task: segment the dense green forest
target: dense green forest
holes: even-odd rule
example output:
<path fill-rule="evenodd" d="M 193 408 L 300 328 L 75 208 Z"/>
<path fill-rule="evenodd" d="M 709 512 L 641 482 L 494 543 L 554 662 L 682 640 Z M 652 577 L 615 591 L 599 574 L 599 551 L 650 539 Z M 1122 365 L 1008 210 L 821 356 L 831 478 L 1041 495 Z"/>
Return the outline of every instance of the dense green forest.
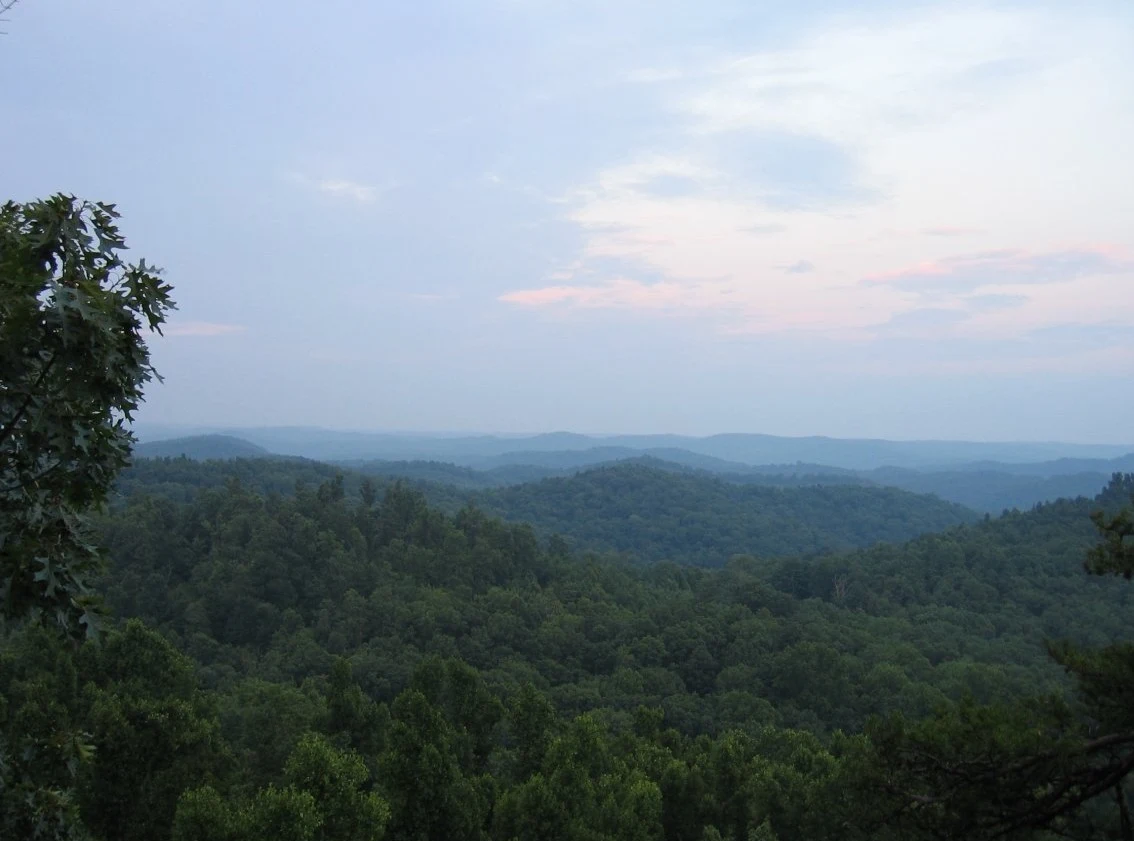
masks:
<path fill-rule="evenodd" d="M 782 487 L 728 483 L 710 475 L 676 473 L 647 463 L 629 462 L 590 470 L 572 476 L 475 491 L 438 482 L 449 474 L 448 466 L 415 471 L 417 486 L 431 503 L 452 514 L 468 502 L 510 521 L 530 523 L 541 537 L 560 534 L 572 548 L 620 553 L 630 560 L 653 562 L 664 560 L 707 566 L 722 566 L 733 555 L 783 556 L 860 547 L 883 541 L 894 542 L 976 520 L 976 513 L 939 499 L 888 488 L 812 485 Z M 283 494 L 334 477 L 335 469 L 317 462 L 269 459 L 197 462 L 186 459 L 142 460 L 125 471 L 118 484 L 123 498 L 141 490 L 183 500 L 196 488 L 221 485 L 236 476 L 250 489 Z M 370 469 L 365 476 L 353 471 L 342 471 L 345 491 L 355 494 L 367 478 L 377 490 L 397 480 L 396 474 Z"/>
<path fill-rule="evenodd" d="M 735 464 L 727 469 L 708 469 L 648 455 L 624 456 L 615 462 L 597 462 L 577 467 L 552 467 L 520 462 L 486 469 L 477 469 L 433 461 L 388 462 L 346 461 L 345 466 L 373 475 L 447 484 L 468 489 L 486 489 L 533 482 L 547 478 L 569 477 L 585 470 L 617 464 L 638 464 L 658 470 L 718 479 L 729 483 L 778 487 L 811 487 L 819 485 L 851 485 L 895 488 L 923 495 L 932 495 L 982 513 L 999 514 L 1008 509 L 1026 510 L 1037 504 L 1064 498 L 1093 497 L 1105 486 L 1111 473 L 1097 470 L 1052 475 L 1010 472 L 1001 464 L 999 469 L 935 471 L 926 472 L 887 467 L 864 471 L 841 470 L 821 465 L 767 465 L 737 470 Z"/>
<path fill-rule="evenodd" d="M 704 841 L 1133 838 L 1129 780 L 1134 768 L 1134 596 L 1134 475 L 1116 474 L 1101 494 L 983 518 L 933 498 L 859 486 L 766 487 L 631 464 L 483 492 L 423 481 L 419 486 L 299 459 L 140 460 L 127 470 L 133 440 L 126 427 L 153 373 L 144 336 L 163 322 L 171 290 L 144 261 L 126 265 L 114 207 L 59 197 L 0 208 L 0 699 L 0 839 L 379 841 L 616 841 Z"/>
<path fill-rule="evenodd" d="M 138 487 L 98 524 L 112 563 L 98 586 L 116 616 L 136 619 L 101 646 L 85 645 L 74 660 L 50 638 L 18 635 L 9 640 L 0 689 L 12 709 L 45 706 L 93 735 L 94 763 L 79 785 L 80 804 L 91 828 L 103 838 L 266 838 L 285 819 L 339 828 L 295 837 L 374 837 L 385 823 L 388 837 L 600 838 L 847 837 L 887 815 L 872 811 L 870 792 L 836 810 L 813 808 L 844 787 L 869 783 L 870 749 L 854 737 L 875 713 L 899 712 L 915 721 L 954 702 L 1006 703 L 1043 694 L 1065 696 L 1070 685 L 1043 648 L 1047 638 L 1102 645 L 1122 637 L 1134 619 L 1128 585 L 1084 575 L 1077 562 L 1096 541 L 1088 513 L 1129 499 L 1134 477 L 1116 481 L 1098 502 L 1063 502 L 891 546 L 794 560 L 738 556 L 717 572 L 669 563 L 633 567 L 609 557 L 572 554 L 561 539 L 540 540 L 527 525 L 507 525 L 471 507 L 448 517 L 406 485 L 390 485 L 381 497 L 369 482 L 350 495 L 333 471 L 303 462 L 255 461 L 266 495 L 233 478 L 219 485 L 206 479 L 222 465 L 177 460 L 143 467 L 171 472 L 154 496 Z M 51 678 L 21 679 L 47 666 Z"/>
<path fill-rule="evenodd" d="M 865 546 L 880 541 L 900 541 L 929 531 L 937 531 L 977 519 L 974 512 L 950 503 L 889 488 L 824 485 L 779 488 L 762 485 L 738 485 L 707 476 L 674 473 L 639 464 L 620 464 L 567 477 L 504 488 L 477 496 L 485 507 L 509 519 L 531 523 L 543 532 L 564 534 L 578 547 L 612 549 L 646 561 L 670 560 L 717 567 L 734 555 L 746 553 L 763 556 L 800 554 Z"/>
<path fill-rule="evenodd" d="M 730 483 L 790 487 L 849 484 L 897 488 L 919 494 L 934 495 L 982 513 L 998 514 L 1013 508 L 1025 510 L 1039 503 L 1097 494 L 1113 473 L 1134 471 L 1134 453 L 1111 459 L 1061 459 L 1043 462 L 1019 463 L 983 461 L 917 469 L 887 466 L 856 470 L 805 462 L 752 465 L 720 459 L 676 447 L 631 448 L 623 445 L 557 451 L 519 450 L 487 458 L 459 452 L 449 453 L 448 460 L 436 457 L 407 460 L 345 458 L 335 463 L 371 475 L 456 486 L 465 489 L 489 489 L 534 482 L 546 478 L 567 477 L 596 468 L 635 463 L 661 470 L 723 480 Z M 227 435 L 208 435 L 141 443 L 135 455 L 147 457 L 188 457 L 202 460 L 266 456 L 267 451 L 255 444 Z"/>
<path fill-rule="evenodd" d="M 1084 577 L 1074 562 L 1094 543 L 1090 501 L 1062 502 L 895 546 L 879 546 L 856 553 L 781 559 L 737 555 L 717 574 L 667 562 L 640 569 L 609 556 L 573 555 L 558 536 L 542 542 L 529 526 L 508 526 L 471 507 L 447 517 L 412 489 L 395 484 L 378 503 L 371 488 L 348 500 L 343 483 L 334 478 L 289 496 L 261 495 L 234 481 L 202 492 L 187 488 L 188 503 L 138 494 L 100 524 L 114 566 L 101 586 L 117 615 L 138 617 L 175 638 L 217 677 L 255 665 L 268 680 L 304 677 L 289 660 L 301 653 L 326 665 L 334 655 L 350 656 L 361 684 L 375 697 L 392 698 L 423 654 L 455 655 L 497 677 L 503 687 L 535 677 L 572 711 L 593 709 L 618 692 L 615 673 L 637 686 L 645 669 L 657 681 L 611 706 L 624 711 L 642 703 L 675 704 L 671 715 L 685 715 L 684 728 L 701 732 L 740 722 L 715 705 L 722 684 L 751 706 L 764 697 L 777 703 L 772 720 L 819 729 L 859 726 L 869 712 L 893 706 L 926 714 L 942 697 L 1002 698 L 1059 686 L 1059 670 L 1044 657 L 1045 637 L 1100 643 L 1119 637 L 1134 616 L 1127 589 L 1117 582 Z M 847 684 L 837 693 L 804 686 L 789 692 L 782 670 L 824 681 L 840 674 Z M 877 668 L 900 680 L 896 697 L 882 697 L 867 677 Z M 831 658 L 830 668 L 811 670 L 792 659 L 798 648 L 810 656 Z M 770 656 L 751 663 L 731 648 L 741 641 Z M 1109 498 L 1121 500 L 1123 489 L 1115 485 Z"/>

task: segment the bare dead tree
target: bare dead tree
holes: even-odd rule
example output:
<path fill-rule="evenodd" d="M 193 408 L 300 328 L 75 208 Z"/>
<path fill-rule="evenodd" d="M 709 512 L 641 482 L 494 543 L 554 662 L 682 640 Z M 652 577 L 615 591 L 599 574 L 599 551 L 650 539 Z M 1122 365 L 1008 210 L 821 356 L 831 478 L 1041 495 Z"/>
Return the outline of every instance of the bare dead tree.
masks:
<path fill-rule="evenodd" d="M 841 575 L 835 578 L 833 582 L 833 597 L 836 602 L 841 602 L 845 599 L 849 582 L 847 576 Z"/>

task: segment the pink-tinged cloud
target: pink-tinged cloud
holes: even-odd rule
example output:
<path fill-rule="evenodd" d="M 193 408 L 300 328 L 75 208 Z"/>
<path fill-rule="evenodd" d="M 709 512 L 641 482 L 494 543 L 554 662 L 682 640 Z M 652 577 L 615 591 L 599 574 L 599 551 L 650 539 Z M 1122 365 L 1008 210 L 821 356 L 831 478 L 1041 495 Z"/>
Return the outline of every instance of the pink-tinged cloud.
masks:
<path fill-rule="evenodd" d="M 1115 249 L 1104 246 L 1085 246 L 1060 251 L 1033 253 L 1015 249 L 992 250 L 924 262 L 900 269 L 866 276 L 863 280 L 866 285 L 881 284 L 919 293 L 943 293 L 970 292 L 986 287 L 1063 283 L 1085 277 L 1114 274 L 1134 271 L 1134 262 Z"/>
<path fill-rule="evenodd" d="M 213 337 L 236 334 L 244 332 L 246 328 L 242 325 L 206 322 L 185 322 L 168 325 L 163 328 L 163 333 L 168 336 L 191 337 Z"/>
<path fill-rule="evenodd" d="M 521 290 L 500 296 L 500 301 L 527 306 L 545 306 L 560 303 L 575 302 L 585 297 L 587 287 L 555 286 L 537 289 Z"/>
<path fill-rule="evenodd" d="M 715 324 L 718 334 L 734 336 L 781 334 L 800 332 L 819 333 L 830 339 L 856 340 L 864 335 L 862 331 L 875 319 L 870 309 L 856 306 L 870 292 L 854 287 L 835 289 L 816 281 L 812 286 L 825 290 L 818 295 L 791 283 L 791 294 L 784 294 L 784 284 L 722 278 L 683 282 L 666 281 L 648 282 L 621 278 L 607 283 L 584 285 L 556 285 L 512 292 L 499 297 L 503 302 L 528 308 L 553 308 L 580 311 L 604 309 L 657 317 L 705 319 Z"/>
<path fill-rule="evenodd" d="M 648 284 L 633 280 L 619 279 L 600 285 L 560 285 L 517 291 L 500 296 L 502 302 L 531 307 L 540 307 L 556 305 L 570 305 L 582 308 L 643 309 L 661 309 L 688 304 L 690 287 L 670 282 Z"/>

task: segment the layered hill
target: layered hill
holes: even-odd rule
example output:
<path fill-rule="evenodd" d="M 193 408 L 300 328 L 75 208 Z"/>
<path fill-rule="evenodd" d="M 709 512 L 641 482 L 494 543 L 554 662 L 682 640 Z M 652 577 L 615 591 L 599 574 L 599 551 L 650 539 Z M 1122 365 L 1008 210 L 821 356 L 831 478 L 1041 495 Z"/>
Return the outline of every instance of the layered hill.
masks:
<path fill-rule="evenodd" d="M 1062 673 L 1045 656 L 1044 639 L 1068 637 L 1095 645 L 1123 637 L 1134 622 L 1128 583 L 1085 576 L 1080 559 L 1096 539 L 1089 513 L 1128 500 L 1134 480 L 1115 485 L 1100 499 L 1066 501 L 897 544 L 801 559 L 736 558 L 719 571 L 662 562 L 643 568 L 565 553 L 561 544 L 544 545 L 527 525 L 507 525 L 468 508 L 448 517 L 407 487 L 392 485 L 382 499 L 359 503 L 332 479 L 287 497 L 266 497 L 237 482 L 195 491 L 187 502 L 150 497 L 139 488 L 101 524 L 113 564 L 103 585 L 120 616 L 140 616 L 176 639 L 201 662 L 206 683 L 229 692 L 249 678 L 292 686 L 329 670 L 334 655 L 348 656 L 361 687 L 376 699 L 389 699 L 406 686 L 417 663 L 426 655 L 459 656 L 502 692 L 535 681 L 565 713 L 602 710 L 616 722 L 642 704 L 663 708 L 669 725 L 694 733 L 775 722 L 817 730 L 858 726 L 870 712 L 893 709 L 921 715 L 945 699 L 970 695 L 987 702 L 1061 689 Z M 650 491 L 654 478 L 600 470 L 595 482 Z M 557 492 L 555 482 L 546 499 L 570 500 Z"/>
<path fill-rule="evenodd" d="M 866 546 L 881 541 L 904 541 L 919 534 L 947 529 L 977 519 L 975 512 L 939 499 L 887 488 L 835 485 L 787 487 L 732 483 L 701 474 L 674 473 L 636 462 L 594 469 L 572 476 L 509 487 L 477 495 L 477 503 L 508 520 L 531 523 L 542 534 L 560 533 L 578 548 L 616 551 L 645 562 L 666 560 L 720 567 L 734 554 L 770 556 L 801 554 Z"/>
<path fill-rule="evenodd" d="M 1132 449 L 1128 446 L 1033 442 L 894 441 L 878 439 L 841 439 L 818 436 L 794 437 L 741 433 L 697 437 L 677 435 L 620 435 L 594 436 L 563 432 L 527 436 L 479 435 L 431 435 L 342 431 L 314 428 L 260 428 L 208 430 L 238 436 L 276 453 L 326 460 L 444 461 L 472 467 L 500 466 L 502 457 L 515 464 L 517 454 L 602 450 L 634 450 L 681 462 L 674 449 L 711 459 L 748 465 L 805 463 L 854 470 L 868 470 L 883 466 L 943 469 L 972 462 L 995 461 L 1010 463 L 1039 462 L 1060 458 L 1109 459 L 1124 455 Z"/>
<path fill-rule="evenodd" d="M 184 457 L 196 460 L 245 458 L 254 458 L 272 455 L 267 449 L 251 442 L 231 435 L 211 434 L 161 440 L 145 441 L 136 445 L 133 453 L 135 458 L 175 458 Z"/>
<path fill-rule="evenodd" d="M 732 555 L 781 556 L 850 549 L 881 542 L 900 542 L 923 533 L 943 530 L 978 519 L 978 513 L 939 499 L 890 488 L 832 484 L 744 484 L 726 481 L 708 473 L 652 461 L 631 461 L 534 482 L 486 488 L 451 482 L 468 476 L 462 467 L 411 463 L 412 485 L 443 510 L 453 514 L 469 502 L 508 521 L 530 523 L 542 537 L 560 533 L 573 548 L 618 553 L 637 562 L 651 563 L 664 560 L 707 566 L 722 566 Z M 341 492 L 356 498 L 366 480 L 380 493 L 406 474 L 396 464 L 388 474 L 371 464 L 366 473 L 310 461 L 263 458 L 213 462 L 139 460 L 119 481 L 121 497 L 149 493 L 185 502 L 202 489 L 223 486 L 235 478 L 247 489 L 262 493 L 291 494 L 341 477 Z"/>

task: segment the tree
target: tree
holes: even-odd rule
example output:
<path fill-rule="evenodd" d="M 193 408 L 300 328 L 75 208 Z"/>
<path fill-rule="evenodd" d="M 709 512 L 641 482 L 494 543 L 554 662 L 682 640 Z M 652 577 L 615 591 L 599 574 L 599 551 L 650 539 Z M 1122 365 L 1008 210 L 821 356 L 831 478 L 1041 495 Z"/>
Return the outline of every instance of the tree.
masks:
<path fill-rule="evenodd" d="M 462 773 L 452 749 L 453 733 L 441 710 L 434 707 L 422 692 L 416 689 L 408 689 L 397 695 L 392 708 L 392 722 L 384 751 L 379 759 L 379 784 L 388 797 L 391 810 L 389 837 L 395 841 L 439 841 L 457 838 L 475 841 L 484 837 L 483 827 L 489 810 L 490 797 L 483 778 L 471 778 Z"/>
<path fill-rule="evenodd" d="M 167 837 L 179 796 L 189 786 L 221 776 L 231 763 L 228 748 L 223 742 L 207 696 L 198 690 L 194 664 L 168 641 L 136 620 L 129 620 L 123 631 L 110 633 L 98 644 L 88 643 L 78 657 L 88 724 L 95 750 L 82 775 L 79 798 L 85 823 L 98 837 L 134 841 Z"/>
<path fill-rule="evenodd" d="M 226 800 L 211 786 L 186 790 L 181 796 L 173 822 L 172 838 L 177 841 L 275 841 L 280 838 L 295 841 L 381 841 L 390 809 L 376 793 L 365 790 L 369 775 L 362 758 L 353 752 L 336 750 L 324 737 L 309 733 L 300 740 L 286 764 L 284 788 L 270 785 L 243 802 Z"/>
<path fill-rule="evenodd" d="M 1111 517 L 1104 511 L 1092 513 L 1092 519 L 1102 538 L 1102 542 L 1090 551 L 1084 565 L 1089 573 L 1100 575 L 1107 574 L 1121 575 L 1129 581 L 1134 575 L 1134 509 L 1126 508 Z M 1134 498 L 1134 475 L 1115 474 L 1104 494 L 1112 497 L 1124 492 Z"/>
<path fill-rule="evenodd" d="M 1045 699 L 1009 706 L 979 706 L 969 701 L 913 726 L 896 715 L 868 726 L 870 759 L 850 764 L 852 784 L 872 793 L 881 809 L 880 823 L 906 831 L 913 828 L 921 837 L 987 839 L 1028 838 L 1047 831 L 1066 837 L 1113 837 L 1134 841 L 1134 826 L 1127 783 L 1134 769 L 1134 644 L 1126 642 L 1088 651 L 1066 643 L 1049 645 L 1050 654 L 1077 680 L 1080 702 L 1075 708 L 1058 699 Z M 1085 566 L 1092 575 L 1134 575 L 1134 510 L 1127 508 L 1114 515 L 1092 514 L 1102 542 L 1088 553 Z M 1100 499 L 1134 491 L 1134 476 L 1116 475 Z"/>
<path fill-rule="evenodd" d="M 133 438 L 127 426 L 142 398 L 144 385 L 155 376 L 145 339 L 146 331 L 158 331 L 171 307 L 170 288 L 144 259 L 132 265 L 122 260 L 126 245 L 116 225 L 116 207 L 58 194 L 46 200 L 0 206 L 0 621 L 48 620 L 73 633 L 93 633 L 95 620 L 88 581 L 99 565 L 99 554 L 87 532 L 83 514 L 103 502 L 118 471 L 127 464 Z"/>
<path fill-rule="evenodd" d="M 84 514 L 104 502 L 115 475 L 126 465 L 133 438 L 126 426 L 141 401 L 144 385 L 155 375 L 143 333 L 158 330 L 172 306 L 170 288 L 144 260 L 128 265 L 121 256 L 127 245 L 117 229 L 115 207 L 58 194 L 46 200 L 0 206 L 0 625 L 42 623 L 81 637 L 96 632 L 95 603 L 88 584 L 101 559 L 89 535 Z M 70 838 L 83 835 L 71 792 L 78 765 L 88 759 L 89 749 L 82 737 L 58 725 L 46 734 L 17 721 L 0 740 L 0 813 L 26 814 L 38 837 Z M 54 767 L 44 745 L 73 745 L 62 768 Z"/>

